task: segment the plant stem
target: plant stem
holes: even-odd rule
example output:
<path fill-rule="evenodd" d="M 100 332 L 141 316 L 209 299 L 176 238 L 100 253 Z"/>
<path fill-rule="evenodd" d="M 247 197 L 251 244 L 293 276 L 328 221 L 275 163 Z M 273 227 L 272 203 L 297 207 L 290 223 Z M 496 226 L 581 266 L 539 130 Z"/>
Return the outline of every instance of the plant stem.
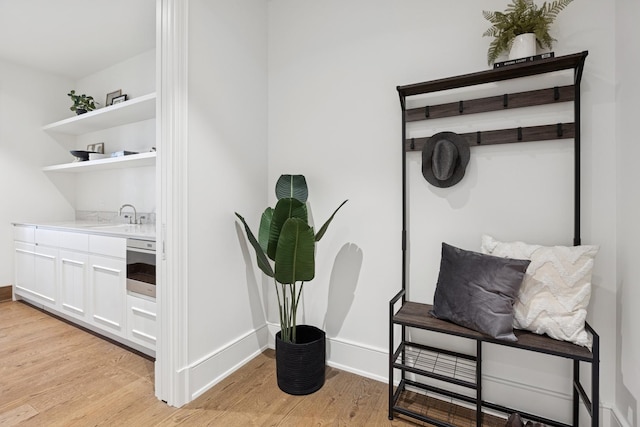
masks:
<path fill-rule="evenodd" d="M 283 301 L 284 311 L 284 322 L 282 326 L 283 330 L 283 339 L 286 343 L 291 341 L 290 332 L 290 313 L 287 295 L 286 290 L 286 285 L 282 284 Z"/>
<path fill-rule="evenodd" d="M 284 327 L 284 311 L 282 305 L 282 301 L 280 298 L 280 293 L 278 290 L 278 283 L 274 277 L 273 282 L 273 284 L 276 289 L 276 296 L 278 299 L 278 310 L 280 317 L 280 335 L 283 340 L 285 339 L 283 325 Z M 283 299 L 284 297 L 284 293 L 283 295 Z"/>
<path fill-rule="evenodd" d="M 296 291 L 296 284 L 294 283 L 290 285 L 290 286 L 292 302 L 291 310 L 292 322 L 292 343 L 296 343 L 296 321 L 297 317 L 296 314 L 297 310 Z"/>
<path fill-rule="evenodd" d="M 303 288 L 305 282 L 301 282 L 300 287 L 297 288 L 296 283 L 290 284 L 280 284 L 281 288 L 279 291 L 278 284 L 274 277 L 274 283 L 276 290 L 279 309 L 281 332 L 281 339 L 286 342 L 291 342 L 295 343 L 297 338 L 297 311 Z"/>

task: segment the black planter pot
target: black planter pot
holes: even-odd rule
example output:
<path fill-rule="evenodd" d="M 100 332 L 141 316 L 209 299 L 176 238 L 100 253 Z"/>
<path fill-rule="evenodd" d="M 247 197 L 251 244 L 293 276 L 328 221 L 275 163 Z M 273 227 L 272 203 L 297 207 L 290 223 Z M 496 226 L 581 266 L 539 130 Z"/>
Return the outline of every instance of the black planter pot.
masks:
<path fill-rule="evenodd" d="M 280 389 L 288 394 L 297 395 L 303 395 L 310 394 L 318 390 L 323 386 L 325 379 L 326 351 L 325 332 L 313 326 L 299 325 L 296 331 L 297 339 L 296 343 L 285 342 L 281 340 L 281 332 L 276 333 L 276 356 L 277 382 Z"/>
<path fill-rule="evenodd" d="M 76 109 L 76 114 L 79 115 L 87 113 L 87 110 L 85 109 Z"/>

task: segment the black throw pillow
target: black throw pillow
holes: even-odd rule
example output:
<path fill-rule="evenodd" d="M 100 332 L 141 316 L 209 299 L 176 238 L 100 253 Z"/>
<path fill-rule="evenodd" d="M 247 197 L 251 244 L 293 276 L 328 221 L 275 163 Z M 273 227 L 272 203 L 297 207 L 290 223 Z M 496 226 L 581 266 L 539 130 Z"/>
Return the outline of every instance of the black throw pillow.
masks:
<path fill-rule="evenodd" d="M 495 338 L 510 341 L 518 341 L 513 332 L 513 304 L 530 261 L 498 257 L 464 250 L 442 243 L 442 255 L 439 275 L 431 314 L 440 319 L 445 319 Z"/>

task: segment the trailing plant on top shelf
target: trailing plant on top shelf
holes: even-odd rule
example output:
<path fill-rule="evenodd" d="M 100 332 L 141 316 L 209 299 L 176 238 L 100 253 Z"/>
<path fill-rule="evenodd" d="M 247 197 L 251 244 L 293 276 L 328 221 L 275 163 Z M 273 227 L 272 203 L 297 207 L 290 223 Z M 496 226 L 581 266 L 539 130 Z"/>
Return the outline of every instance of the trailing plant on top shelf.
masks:
<path fill-rule="evenodd" d="M 79 115 L 96 109 L 96 103 L 93 97 L 85 94 L 79 95 L 76 94 L 75 90 L 71 90 L 68 95 L 74 103 L 69 109 Z"/>
<path fill-rule="evenodd" d="M 509 51 L 517 35 L 528 33 L 535 34 L 537 46 L 552 49 L 552 43 L 556 41 L 549 33 L 550 27 L 559 13 L 573 1 L 571 0 L 556 0 L 549 3 L 545 1 L 540 8 L 531 0 L 512 0 L 504 12 L 494 11 L 483 11 L 483 17 L 493 24 L 482 36 L 495 37 L 489 46 L 487 58 L 489 65 L 493 64 L 500 54 Z"/>

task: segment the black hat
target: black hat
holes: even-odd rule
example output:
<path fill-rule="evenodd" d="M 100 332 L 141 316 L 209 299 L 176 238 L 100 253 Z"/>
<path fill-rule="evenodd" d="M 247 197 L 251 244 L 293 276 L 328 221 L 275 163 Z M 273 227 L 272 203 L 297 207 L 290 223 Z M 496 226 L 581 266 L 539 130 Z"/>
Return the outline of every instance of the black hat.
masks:
<path fill-rule="evenodd" d="M 458 183 L 464 175 L 465 170 L 470 158 L 470 151 L 468 143 L 465 138 L 453 132 L 441 132 L 434 135 L 427 140 L 422 151 L 422 172 L 425 179 L 431 184 L 437 187 L 443 188 L 450 187 Z"/>

